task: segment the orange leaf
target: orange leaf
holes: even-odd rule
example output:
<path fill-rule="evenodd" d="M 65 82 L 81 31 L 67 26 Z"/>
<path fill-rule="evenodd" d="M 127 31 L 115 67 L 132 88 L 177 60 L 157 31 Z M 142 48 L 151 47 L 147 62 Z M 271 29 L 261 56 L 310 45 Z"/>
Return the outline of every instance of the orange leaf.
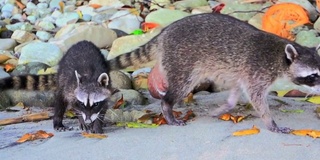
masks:
<path fill-rule="evenodd" d="M 18 143 L 22 143 L 27 141 L 31 141 L 39 139 L 46 139 L 52 137 L 53 135 L 52 133 L 48 133 L 42 130 L 40 130 L 35 133 L 29 133 L 25 134 L 18 140 L 17 141 Z"/>
<path fill-rule="evenodd" d="M 60 12 L 63 13 L 64 13 L 64 9 L 65 5 L 63 1 L 61 1 L 59 2 Z"/>
<path fill-rule="evenodd" d="M 141 28 L 144 32 L 148 32 L 150 30 L 155 28 L 159 26 L 159 24 L 150 22 L 145 22 L 141 24 Z"/>
<path fill-rule="evenodd" d="M 113 107 L 113 109 L 119 109 L 122 104 L 124 104 L 123 94 L 121 97 L 116 103 Z"/>
<path fill-rule="evenodd" d="M 252 128 L 253 129 L 238 130 L 240 131 L 233 132 L 233 136 L 243 136 L 257 134 L 260 132 L 260 129 L 258 128 L 254 125 Z"/>
<path fill-rule="evenodd" d="M 195 115 L 192 110 L 188 110 L 186 114 L 182 119 L 183 121 L 187 121 L 195 117 Z"/>
<path fill-rule="evenodd" d="M 308 15 L 304 8 L 297 4 L 291 3 L 279 3 L 281 4 L 276 4 L 270 7 L 264 15 L 262 19 L 262 30 L 269 32 L 288 39 L 290 40 L 294 40 L 294 36 L 291 32 L 292 29 L 298 26 L 305 25 L 303 24 L 310 23 Z"/>
<path fill-rule="evenodd" d="M 102 6 L 103 5 L 95 4 L 90 4 L 89 6 L 95 9 L 101 8 Z"/>
<path fill-rule="evenodd" d="M 309 132 L 307 135 L 313 138 L 320 138 L 320 131 L 318 131 L 312 130 L 314 131 Z"/>
<path fill-rule="evenodd" d="M 5 63 L 4 68 L 6 72 L 10 72 L 14 70 L 15 68 L 16 67 L 12 64 L 8 64 L 10 63 L 6 64 Z"/>
<path fill-rule="evenodd" d="M 300 136 L 307 136 L 308 134 L 309 133 L 314 130 L 310 129 L 303 129 L 301 130 L 294 130 L 290 133 L 292 134 Z"/>
<path fill-rule="evenodd" d="M 84 136 L 86 138 L 95 138 L 102 139 L 107 137 L 107 135 L 103 134 L 96 134 L 84 132 L 82 132 L 82 136 Z"/>
<path fill-rule="evenodd" d="M 225 121 L 229 121 L 231 119 L 232 115 L 230 113 L 226 113 L 222 115 L 218 118 Z"/>
<path fill-rule="evenodd" d="M 245 117 L 243 116 L 232 116 L 230 117 L 233 122 L 234 123 L 238 123 L 242 121 Z"/>
<path fill-rule="evenodd" d="M 27 7 L 20 1 L 22 0 L 19 0 L 15 1 L 15 2 L 19 8 L 23 10 L 23 9 Z"/>

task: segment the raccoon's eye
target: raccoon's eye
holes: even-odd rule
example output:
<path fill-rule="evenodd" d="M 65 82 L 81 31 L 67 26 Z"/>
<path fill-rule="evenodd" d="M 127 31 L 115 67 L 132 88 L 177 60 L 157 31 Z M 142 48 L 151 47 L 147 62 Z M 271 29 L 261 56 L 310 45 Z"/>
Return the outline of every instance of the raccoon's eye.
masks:
<path fill-rule="evenodd" d="M 85 106 L 85 104 L 83 102 L 79 101 L 78 102 L 81 106 Z"/>
<path fill-rule="evenodd" d="M 99 102 L 94 102 L 96 103 L 93 103 L 92 107 L 95 107 L 99 105 Z"/>
<path fill-rule="evenodd" d="M 306 77 L 305 78 L 306 82 L 311 83 L 315 81 L 319 76 L 318 74 L 313 74 L 311 75 L 310 75 Z"/>

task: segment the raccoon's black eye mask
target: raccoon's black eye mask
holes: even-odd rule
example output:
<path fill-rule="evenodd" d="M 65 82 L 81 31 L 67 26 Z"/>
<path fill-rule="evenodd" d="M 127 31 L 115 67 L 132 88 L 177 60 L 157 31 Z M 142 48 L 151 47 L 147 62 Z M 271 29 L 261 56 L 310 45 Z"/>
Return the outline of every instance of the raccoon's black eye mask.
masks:
<path fill-rule="evenodd" d="M 319 75 L 315 73 L 305 77 L 298 77 L 293 81 L 297 84 L 301 84 L 299 85 L 304 84 L 310 86 L 314 86 L 318 84 L 319 82 L 320 84 L 320 80 L 319 76 L 320 77 Z"/>

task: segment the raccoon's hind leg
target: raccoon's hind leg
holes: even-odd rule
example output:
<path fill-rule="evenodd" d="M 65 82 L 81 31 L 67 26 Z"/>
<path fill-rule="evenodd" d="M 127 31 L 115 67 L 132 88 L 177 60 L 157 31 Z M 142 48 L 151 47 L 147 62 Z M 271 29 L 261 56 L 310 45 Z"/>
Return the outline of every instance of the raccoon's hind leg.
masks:
<path fill-rule="evenodd" d="M 219 107 L 210 112 L 209 115 L 215 117 L 220 115 L 224 113 L 226 113 L 231 110 L 235 107 L 238 101 L 239 97 L 241 93 L 241 91 L 239 87 L 235 87 L 230 90 L 229 96 L 227 100 L 227 103 L 222 105 Z"/>
<path fill-rule="evenodd" d="M 53 102 L 54 110 L 53 125 L 55 130 L 60 131 L 65 131 L 66 129 L 62 122 L 63 121 L 63 117 L 67 107 L 67 104 L 61 92 L 59 90 L 55 95 L 56 100 Z"/>
<path fill-rule="evenodd" d="M 254 86 L 254 84 L 252 88 L 251 86 L 248 90 L 248 94 L 250 98 L 251 103 L 253 107 L 259 115 L 268 129 L 269 130 L 273 132 L 289 134 L 292 130 L 290 128 L 284 127 L 278 127 L 271 115 L 267 101 L 267 97 L 268 93 L 266 90 L 267 90 L 264 86 L 268 86 L 267 85 L 263 85 L 263 86 L 259 85 Z"/>

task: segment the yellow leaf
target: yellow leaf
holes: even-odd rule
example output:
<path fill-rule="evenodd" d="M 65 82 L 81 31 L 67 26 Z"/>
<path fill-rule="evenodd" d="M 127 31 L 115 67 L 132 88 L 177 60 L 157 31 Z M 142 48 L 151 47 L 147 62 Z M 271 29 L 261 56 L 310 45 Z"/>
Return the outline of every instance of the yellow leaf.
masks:
<path fill-rule="evenodd" d="M 131 8 L 130 10 L 129 8 L 129 12 L 134 15 L 139 16 L 140 12 L 139 10 L 135 8 Z"/>
<path fill-rule="evenodd" d="M 278 97 L 282 97 L 288 93 L 290 91 L 288 90 L 279 90 L 281 91 L 276 91 Z"/>
<path fill-rule="evenodd" d="M 308 134 L 309 133 L 313 131 L 312 129 L 304 129 L 300 130 L 293 130 L 291 133 L 291 134 L 301 136 L 307 136 Z"/>
<path fill-rule="evenodd" d="M 254 125 L 252 128 L 253 129 L 238 130 L 240 131 L 233 132 L 233 136 L 243 136 L 257 134 L 260 132 L 260 129 L 258 128 Z"/>
<path fill-rule="evenodd" d="M 63 13 L 64 13 L 64 9 L 65 5 L 63 1 L 61 1 L 59 2 L 60 12 Z"/>
<path fill-rule="evenodd" d="M 127 122 L 126 125 L 128 128 L 155 128 L 159 126 L 156 124 L 146 124 L 135 122 Z"/>
<path fill-rule="evenodd" d="M 320 104 L 320 96 L 312 96 L 314 97 L 307 98 L 306 101 L 316 104 Z"/>
<path fill-rule="evenodd" d="M 84 18 L 83 17 L 83 15 L 81 11 L 77 11 L 77 15 L 78 14 L 80 19 Z"/>
<path fill-rule="evenodd" d="M 309 132 L 308 135 L 313 138 L 320 138 L 320 131 L 312 130 L 314 131 Z"/>
<path fill-rule="evenodd" d="M 189 93 L 188 96 L 183 99 L 184 103 L 187 104 L 194 102 L 193 93 Z"/>
<path fill-rule="evenodd" d="M 72 110 L 68 110 L 65 112 L 65 116 L 69 118 L 75 118 L 76 116 L 76 115 Z"/>

